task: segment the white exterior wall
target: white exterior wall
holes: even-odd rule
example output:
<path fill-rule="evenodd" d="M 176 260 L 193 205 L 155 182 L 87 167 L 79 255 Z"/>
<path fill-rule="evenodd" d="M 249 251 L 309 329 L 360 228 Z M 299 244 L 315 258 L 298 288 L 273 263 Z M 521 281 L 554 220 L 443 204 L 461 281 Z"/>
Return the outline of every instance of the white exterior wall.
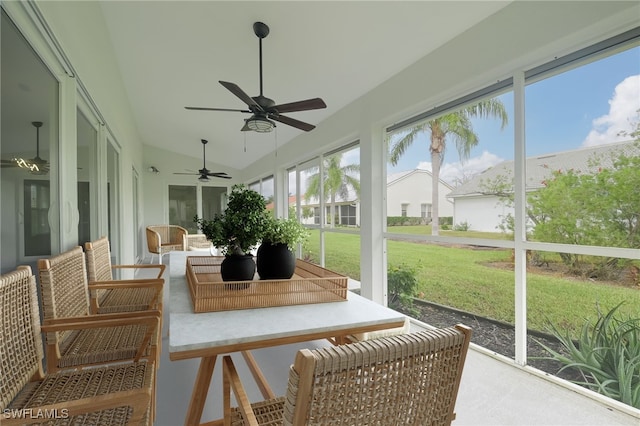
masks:
<path fill-rule="evenodd" d="M 431 173 L 425 170 L 414 170 L 405 176 L 387 185 L 387 216 L 401 216 L 401 208 L 402 204 L 408 204 L 407 209 L 407 216 L 412 217 L 421 217 L 421 204 L 432 204 L 432 178 Z M 441 183 L 439 184 L 439 217 L 453 216 L 453 202 L 445 197 L 452 189 Z"/>
<path fill-rule="evenodd" d="M 498 226 L 501 222 L 503 216 L 509 214 L 513 215 L 513 208 L 505 207 L 503 203 L 499 201 L 499 198 L 495 196 L 474 196 L 472 197 L 464 197 L 456 198 L 454 205 L 453 221 L 454 225 L 467 222 L 470 230 L 486 232 L 499 232 Z"/>

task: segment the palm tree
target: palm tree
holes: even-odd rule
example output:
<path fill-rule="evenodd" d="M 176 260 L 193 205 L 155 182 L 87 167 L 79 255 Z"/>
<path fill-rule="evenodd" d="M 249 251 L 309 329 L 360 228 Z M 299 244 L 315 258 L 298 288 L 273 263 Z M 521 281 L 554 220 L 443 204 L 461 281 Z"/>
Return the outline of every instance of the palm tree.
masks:
<path fill-rule="evenodd" d="M 345 201 L 348 197 L 351 187 L 359 198 L 360 187 L 359 176 L 359 164 L 353 164 L 341 166 L 342 154 L 335 154 L 324 158 L 323 163 L 323 174 L 322 181 L 325 198 L 329 200 L 330 210 L 332 214 L 330 222 L 332 228 L 335 222 L 335 206 L 337 195 Z M 320 186 L 321 181 L 319 171 L 308 177 L 308 186 L 304 196 L 308 200 L 315 198 L 320 199 Z"/>
<path fill-rule="evenodd" d="M 431 120 L 413 127 L 400 139 L 392 144 L 390 139 L 386 140 L 389 144 L 389 160 L 392 165 L 396 165 L 402 156 L 420 133 L 430 132 L 430 148 L 432 168 L 432 235 L 438 236 L 439 232 L 439 196 L 438 192 L 439 184 L 440 168 L 443 163 L 447 137 L 452 138 L 462 161 L 468 160 L 472 148 L 478 145 L 479 141 L 478 135 L 473 131 L 471 118 L 497 118 L 501 120 L 501 130 L 508 124 L 508 117 L 503 103 L 496 97 Z"/>

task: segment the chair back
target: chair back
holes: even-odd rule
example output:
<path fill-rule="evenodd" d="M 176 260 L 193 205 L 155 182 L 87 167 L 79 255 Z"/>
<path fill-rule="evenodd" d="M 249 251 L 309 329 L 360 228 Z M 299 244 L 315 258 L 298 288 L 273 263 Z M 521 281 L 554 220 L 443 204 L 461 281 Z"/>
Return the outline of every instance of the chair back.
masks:
<path fill-rule="evenodd" d="M 304 349 L 298 352 L 294 364 L 291 368 L 283 416 L 285 425 L 364 424 L 389 424 L 422 426 L 450 424 L 454 417 L 454 407 L 471 335 L 469 327 L 459 326 L 383 338 L 356 343 L 313 350 Z"/>
<path fill-rule="evenodd" d="M 40 319 L 35 278 L 29 266 L 20 266 L 16 270 L 0 276 L 0 308 L 2 312 L 0 319 L 0 417 L 2 412 L 32 378 L 42 376 L 42 368 L 43 350 L 40 331 Z"/>
<path fill-rule="evenodd" d="M 147 235 L 147 242 L 149 251 L 155 253 L 159 250 L 159 247 L 166 245 L 178 245 L 182 246 L 183 242 L 183 235 L 188 234 L 188 231 L 184 228 L 177 225 L 151 225 L 146 227 Z"/>
<path fill-rule="evenodd" d="M 87 266 L 88 278 L 89 282 L 100 281 L 109 281 L 113 280 L 112 265 L 111 260 L 110 245 L 109 240 L 105 237 L 100 238 L 100 239 L 90 242 L 85 243 L 85 251 Z"/>
<path fill-rule="evenodd" d="M 89 296 L 84 251 L 78 246 L 68 251 L 51 257 L 47 259 L 39 259 L 38 264 L 42 301 L 43 316 L 45 320 L 60 318 L 84 316 L 89 314 Z"/>

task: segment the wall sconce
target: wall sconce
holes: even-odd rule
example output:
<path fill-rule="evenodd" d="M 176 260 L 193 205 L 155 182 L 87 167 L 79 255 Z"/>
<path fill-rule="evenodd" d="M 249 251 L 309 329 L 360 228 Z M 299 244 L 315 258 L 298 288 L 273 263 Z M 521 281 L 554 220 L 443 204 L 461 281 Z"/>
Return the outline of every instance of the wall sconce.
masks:
<path fill-rule="evenodd" d="M 148 171 L 152 173 L 157 174 L 159 173 L 159 170 L 154 166 L 150 166 L 148 169 Z"/>

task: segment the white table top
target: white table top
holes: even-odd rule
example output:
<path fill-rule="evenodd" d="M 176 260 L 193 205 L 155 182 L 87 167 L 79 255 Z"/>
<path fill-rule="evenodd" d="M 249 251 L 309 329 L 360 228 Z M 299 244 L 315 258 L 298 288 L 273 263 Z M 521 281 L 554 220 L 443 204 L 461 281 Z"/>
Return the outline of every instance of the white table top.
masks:
<path fill-rule="evenodd" d="M 170 253 L 170 271 L 169 284 L 170 288 L 169 317 L 170 324 L 169 351 L 172 360 L 227 353 L 229 347 L 242 346 L 242 350 L 270 346 L 283 339 L 294 339 L 301 341 L 365 331 L 397 327 L 404 322 L 405 315 L 350 292 L 346 301 L 277 307 L 201 313 L 194 314 L 185 276 L 185 268 L 187 252 L 174 252 Z"/>

